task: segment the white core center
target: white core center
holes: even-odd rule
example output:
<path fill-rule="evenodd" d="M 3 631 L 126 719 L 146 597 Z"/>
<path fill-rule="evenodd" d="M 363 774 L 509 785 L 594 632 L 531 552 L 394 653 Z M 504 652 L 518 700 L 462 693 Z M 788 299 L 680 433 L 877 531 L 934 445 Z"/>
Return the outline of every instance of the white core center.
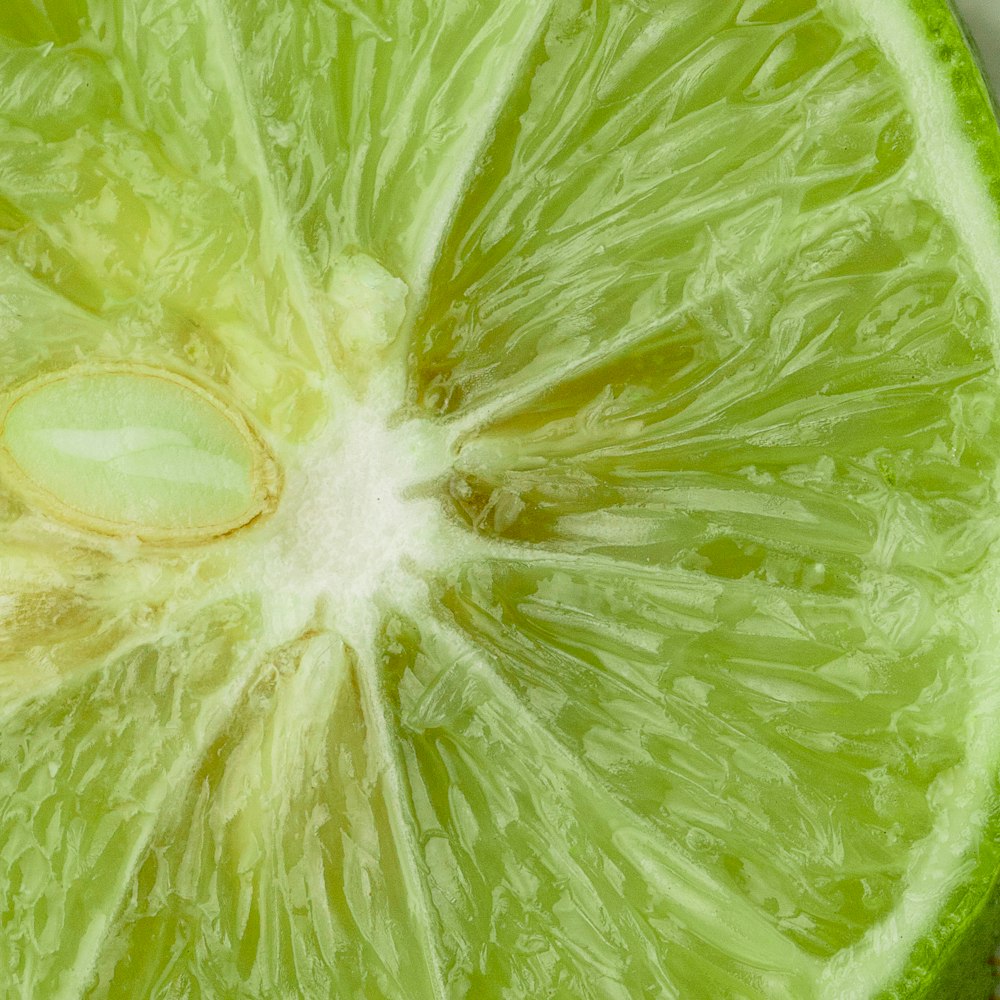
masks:
<path fill-rule="evenodd" d="M 406 495 L 412 488 L 436 478 L 444 468 L 447 450 L 428 422 L 416 421 L 390 429 L 384 410 L 376 405 L 355 405 L 340 411 L 320 440 L 309 445 L 286 470 L 285 489 L 268 546 L 267 563 L 276 579 L 266 600 L 272 614 L 282 617 L 284 626 L 305 627 L 305 621 L 293 621 L 322 600 L 329 606 L 336 627 L 348 642 L 365 642 L 379 617 L 376 598 L 403 602 L 421 587 L 421 571 L 442 564 L 448 552 L 448 525 L 438 501 Z"/>

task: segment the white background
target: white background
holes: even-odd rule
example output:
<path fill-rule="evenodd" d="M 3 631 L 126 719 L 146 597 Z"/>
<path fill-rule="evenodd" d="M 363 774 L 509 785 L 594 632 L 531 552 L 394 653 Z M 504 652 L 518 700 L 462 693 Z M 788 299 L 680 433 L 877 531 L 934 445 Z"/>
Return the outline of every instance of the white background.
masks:
<path fill-rule="evenodd" d="M 1000 0 L 954 0 L 955 5 L 966 22 L 978 46 L 987 72 L 990 76 L 995 91 L 1000 97 Z"/>

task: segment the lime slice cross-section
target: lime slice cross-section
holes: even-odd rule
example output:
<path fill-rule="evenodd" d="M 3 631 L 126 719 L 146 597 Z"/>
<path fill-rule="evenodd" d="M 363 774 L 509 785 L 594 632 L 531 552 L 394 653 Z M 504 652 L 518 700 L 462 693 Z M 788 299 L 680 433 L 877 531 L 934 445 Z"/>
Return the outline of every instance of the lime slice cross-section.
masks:
<path fill-rule="evenodd" d="M 947 5 L 931 0 L 551 0 L 487 5 L 466 0 L 10 0 L 0 29 L 0 998 L 210 1000 L 985 1000 L 1000 922 L 1000 564 L 1000 137 L 984 83 Z"/>

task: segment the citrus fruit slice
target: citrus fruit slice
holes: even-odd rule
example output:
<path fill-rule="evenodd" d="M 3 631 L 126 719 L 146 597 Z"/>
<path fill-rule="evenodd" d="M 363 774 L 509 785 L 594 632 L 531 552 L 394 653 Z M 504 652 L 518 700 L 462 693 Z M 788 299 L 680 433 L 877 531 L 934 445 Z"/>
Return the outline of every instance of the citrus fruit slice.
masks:
<path fill-rule="evenodd" d="M 982 79 L 946 6 L 927 0 L 515 0 L 497 5 L 458 0 L 8 0 L 0 22 L 0 996 L 64 1000 L 348 998 L 426 1000 L 841 1000 L 986 997 L 996 931 L 1000 846 L 997 493 L 1000 464 L 1000 139 Z"/>

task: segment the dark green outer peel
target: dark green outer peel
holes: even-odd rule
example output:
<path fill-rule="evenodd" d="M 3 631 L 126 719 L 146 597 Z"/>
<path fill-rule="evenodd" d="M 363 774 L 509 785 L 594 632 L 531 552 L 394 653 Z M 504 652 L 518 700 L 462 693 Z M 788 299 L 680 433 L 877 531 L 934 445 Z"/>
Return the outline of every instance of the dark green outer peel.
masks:
<path fill-rule="evenodd" d="M 908 961 L 908 973 L 895 987 L 880 994 L 876 1000 L 981 1000 L 992 996 L 997 977 L 991 959 L 1000 944 L 1000 874 L 997 869 L 1000 862 L 1000 843 L 997 832 L 1000 821 L 1000 810 L 995 810 L 987 826 L 987 836 L 982 846 L 973 879 L 954 892 L 945 909 L 950 915 L 946 922 L 938 925 L 932 935 L 922 940 Z"/>
<path fill-rule="evenodd" d="M 985 77 L 985 71 L 977 58 L 978 52 L 976 44 L 949 0 L 945 3 L 934 0 L 911 0 L 911 5 L 925 26 L 928 38 L 940 63 L 948 68 L 948 74 L 961 114 L 963 131 L 974 147 L 992 198 L 1000 211 L 1000 133 L 997 126 L 997 105 Z"/>

